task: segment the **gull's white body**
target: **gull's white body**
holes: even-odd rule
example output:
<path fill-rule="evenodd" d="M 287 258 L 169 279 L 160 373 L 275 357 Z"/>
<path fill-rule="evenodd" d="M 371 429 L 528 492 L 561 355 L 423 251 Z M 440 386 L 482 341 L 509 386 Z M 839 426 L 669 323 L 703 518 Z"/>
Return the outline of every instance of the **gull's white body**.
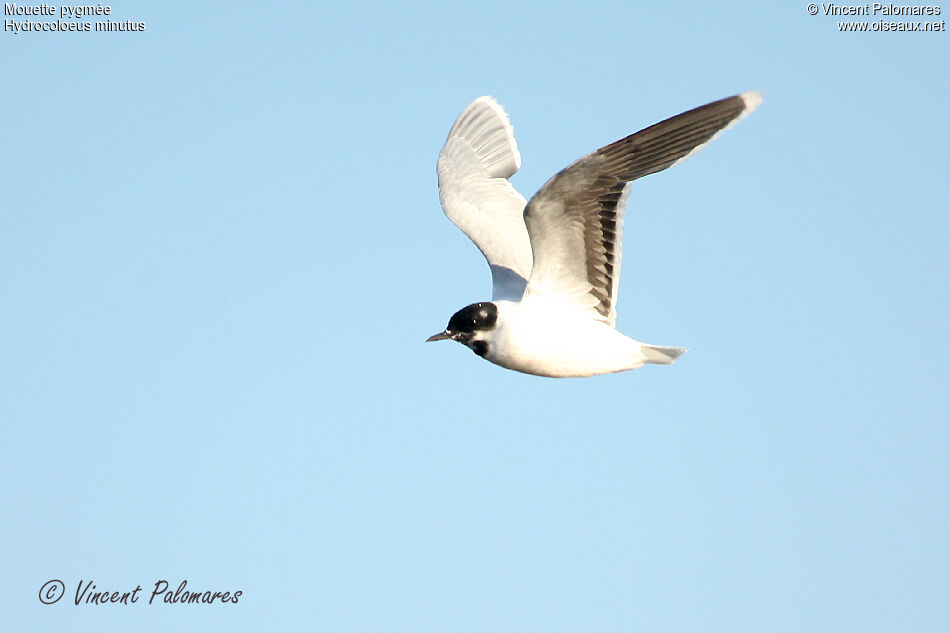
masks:
<path fill-rule="evenodd" d="M 639 368 L 645 363 L 670 364 L 686 349 L 645 344 L 621 334 L 614 328 L 619 284 L 624 213 L 633 180 L 667 168 L 687 158 L 754 109 L 762 101 L 759 93 L 751 92 L 713 102 L 658 123 L 589 154 L 555 175 L 528 201 L 507 181 L 520 167 L 521 159 L 507 114 L 491 97 L 479 97 L 462 112 L 450 132 L 438 160 L 440 198 L 446 215 L 468 235 L 489 261 L 493 282 L 492 302 L 474 304 L 456 312 L 445 331 L 428 340 L 456 339 L 497 365 L 525 373 L 555 377 L 588 376 Z"/>
<path fill-rule="evenodd" d="M 498 323 L 492 332 L 486 359 L 500 366 L 525 373 L 553 377 L 582 377 L 638 368 L 647 362 L 642 343 L 630 338 L 603 322 L 591 319 L 589 315 L 568 306 L 540 298 L 527 298 L 519 302 L 495 301 L 499 312 Z"/>

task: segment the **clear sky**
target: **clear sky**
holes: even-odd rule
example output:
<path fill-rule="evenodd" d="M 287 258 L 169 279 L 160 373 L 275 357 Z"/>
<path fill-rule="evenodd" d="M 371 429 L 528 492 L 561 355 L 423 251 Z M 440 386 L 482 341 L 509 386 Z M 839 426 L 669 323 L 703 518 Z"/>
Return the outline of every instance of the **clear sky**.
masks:
<path fill-rule="evenodd" d="M 950 4 L 936 18 L 809 15 L 806 1 L 761 3 L 336 3 L 124 2 L 111 5 L 113 21 L 144 22 L 145 32 L 4 32 L 0 140 L 0 402 L 3 499 L 2 629 L 13 631 L 668 632 L 934 632 L 950 630 L 950 503 L 948 211 L 948 33 L 838 32 L 837 21 L 945 20 Z M 691 107 L 752 88 L 765 92 L 761 108 L 687 162 L 637 183 L 628 207 L 618 328 L 637 339 L 691 349 L 677 364 L 588 379 L 556 380 L 520 375 L 489 364 L 455 343 L 423 344 L 458 308 L 490 296 L 490 275 L 478 251 L 440 212 L 435 159 L 455 116 L 475 97 L 493 94 L 511 115 L 524 163 L 512 182 L 528 197 L 553 173 L 589 151 Z M 243 592 L 236 605 L 146 604 L 157 581 L 198 591 Z M 74 605 L 77 584 L 91 579 L 100 591 L 143 591 L 135 604 Z M 37 599 L 48 580 L 63 580 L 66 596 L 49 606 Z"/>

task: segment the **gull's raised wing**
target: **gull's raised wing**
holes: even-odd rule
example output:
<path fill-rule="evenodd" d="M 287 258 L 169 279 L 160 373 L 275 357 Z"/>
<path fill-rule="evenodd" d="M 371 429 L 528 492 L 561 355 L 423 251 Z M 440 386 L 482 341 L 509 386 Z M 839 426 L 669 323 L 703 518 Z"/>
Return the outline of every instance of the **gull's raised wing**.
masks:
<path fill-rule="evenodd" d="M 444 212 L 475 244 L 486 258 L 492 271 L 493 299 L 521 300 L 532 265 L 531 247 L 523 216 L 526 200 L 507 180 L 520 168 L 521 160 L 511 125 L 505 112 L 492 97 L 483 96 L 471 103 L 456 120 L 440 153 L 437 166 L 440 198 Z"/>
<path fill-rule="evenodd" d="M 600 149 L 580 159 L 551 178 L 532 198 L 525 209 L 524 216 L 533 252 L 533 267 L 525 295 L 526 299 L 534 295 L 565 301 L 591 312 L 591 316 L 613 326 L 616 318 L 617 291 L 620 273 L 623 214 L 632 181 L 667 168 L 695 153 L 721 132 L 752 111 L 762 100 L 758 92 L 749 92 L 707 104 L 656 124 Z"/>

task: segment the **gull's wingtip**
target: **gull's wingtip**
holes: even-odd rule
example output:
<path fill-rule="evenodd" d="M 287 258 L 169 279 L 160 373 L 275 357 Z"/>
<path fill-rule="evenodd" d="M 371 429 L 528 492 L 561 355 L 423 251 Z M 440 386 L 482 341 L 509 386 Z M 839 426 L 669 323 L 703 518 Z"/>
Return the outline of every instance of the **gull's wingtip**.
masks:
<path fill-rule="evenodd" d="M 761 91 L 755 90 L 746 92 L 739 95 L 745 105 L 745 113 L 750 113 L 756 109 L 763 101 L 763 95 Z"/>
<path fill-rule="evenodd" d="M 459 136 L 466 140 L 478 154 L 481 162 L 489 171 L 489 176 L 508 178 L 521 168 L 521 157 L 514 135 L 514 130 L 507 113 L 495 98 L 489 95 L 483 95 L 473 100 L 459 116 L 449 133 L 449 138 Z"/>

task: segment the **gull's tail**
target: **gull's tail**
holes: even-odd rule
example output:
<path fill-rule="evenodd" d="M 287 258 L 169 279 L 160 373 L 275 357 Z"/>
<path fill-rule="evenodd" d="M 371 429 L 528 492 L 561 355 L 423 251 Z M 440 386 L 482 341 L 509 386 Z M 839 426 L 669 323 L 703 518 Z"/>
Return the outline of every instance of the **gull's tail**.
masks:
<path fill-rule="evenodd" d="M 646 363 L 663 364 L 671 364 L 678 358 L 688 350 L 686 348 L 661 346 L 654 345 L 642 344 L 641 351 Z"/>

